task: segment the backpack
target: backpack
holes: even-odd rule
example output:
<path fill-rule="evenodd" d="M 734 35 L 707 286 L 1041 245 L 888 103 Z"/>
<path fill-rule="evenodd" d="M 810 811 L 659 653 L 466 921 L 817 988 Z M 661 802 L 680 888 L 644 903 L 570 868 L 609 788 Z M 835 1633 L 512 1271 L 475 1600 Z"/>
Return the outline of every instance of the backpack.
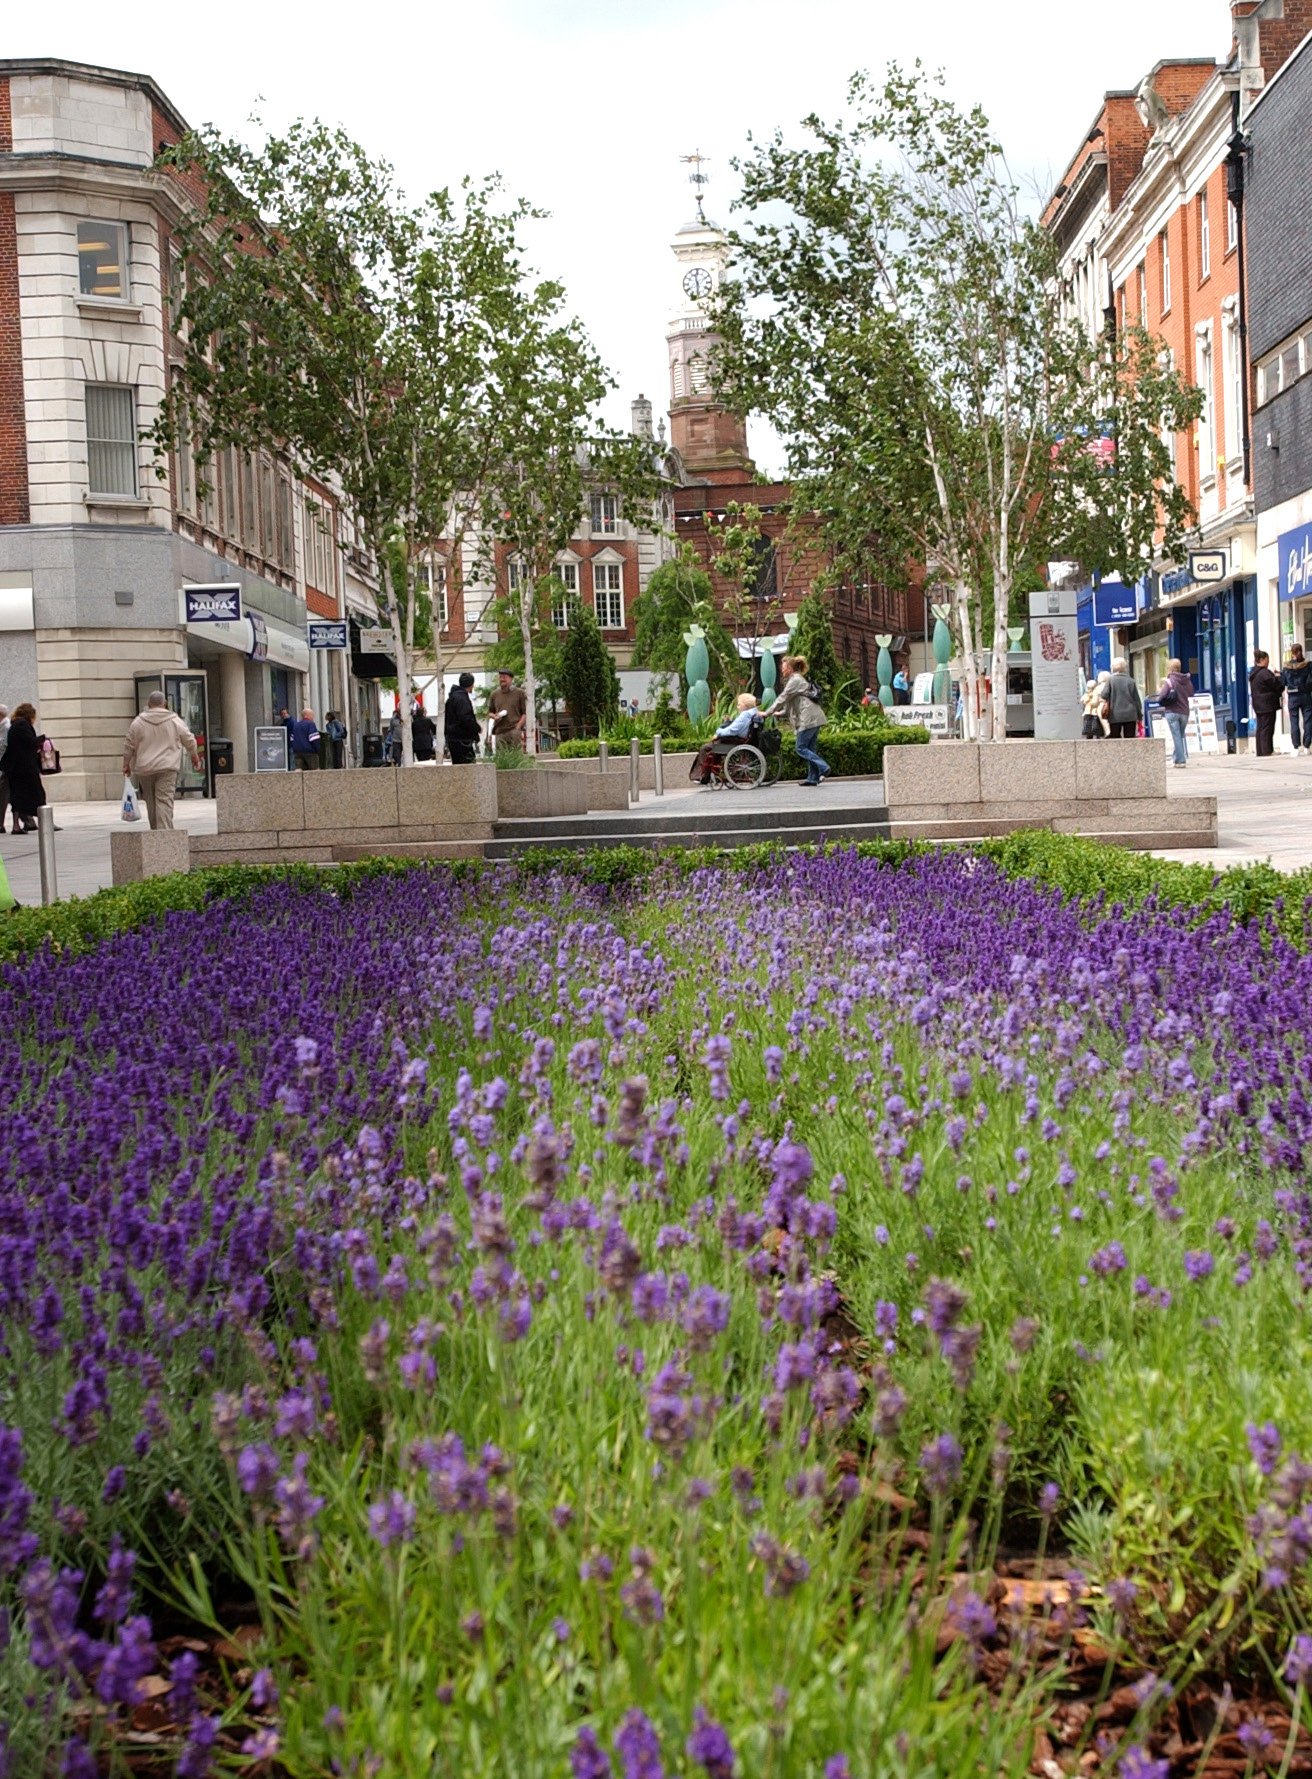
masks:
<path fill-rule="evenodd" d="M 1182 704 L 1178 689 L 1173 679 L 1168 679 L 1165 686 L 1159 694 L 1159 703 L 1162 709 L 1174 711 Z"/>

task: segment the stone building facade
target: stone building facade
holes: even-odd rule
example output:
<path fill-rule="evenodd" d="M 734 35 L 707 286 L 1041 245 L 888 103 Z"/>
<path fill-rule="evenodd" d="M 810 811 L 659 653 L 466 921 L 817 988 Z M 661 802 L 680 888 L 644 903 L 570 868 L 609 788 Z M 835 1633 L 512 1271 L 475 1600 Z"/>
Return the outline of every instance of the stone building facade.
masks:
<path fill-rule="evenodd" d="M 173 333 L 172 299 L 179 273 L 170 235 L 189 198 L 183 182 L 152 167 L 158 150 L 187 126 L 150 78 L 63 61 L 0 60 L 0 701 L 36 703 L 42 728 L 61 750 L 63 773 L 49 788 L 61 800 L 118 797 L 123 734 L 153 675 L 186 676 L 184 716 L 234 743 L 236 769 L 249 769 L 252 729 L 303 703 L 342 710 L 353 733 L 371 718 L 372 687 L 351 677 L 348 657 L 307 647 L 307 620 L 373 612 L 362 560 L 349 550 L 332 490 L 300 486 L 274 459 L 225 453 L 208 471 L 208 493 L 186 446 L 160 465 L 142 436 L 154 420 L 180 347 Z M 239 586 L 242 617 L 233 623 L 186 622 L 185 588 L 222 584 Z"/>

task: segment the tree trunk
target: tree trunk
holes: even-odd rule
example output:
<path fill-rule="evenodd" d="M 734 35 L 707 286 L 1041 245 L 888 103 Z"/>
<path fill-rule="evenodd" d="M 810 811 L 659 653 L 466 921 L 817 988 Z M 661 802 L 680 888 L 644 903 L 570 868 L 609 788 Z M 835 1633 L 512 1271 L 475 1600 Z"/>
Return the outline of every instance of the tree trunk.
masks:
<path fill-rule="evenodd" d="M 378 553 L 381 569 L 385 594 L 387 598 L 397 666 L 398 699 L 402 725 L 402 765 L 413 765 L 413 735 L 409 709 L 411 688 L 410 660 L 385 545 Z"/>
<path fill-rule="evenodd" d="M 963 738 L 972 741 L 977 740 L 979 731 L 978 678 L 976 667 L 976 642 L 972 606 L 965 579 L 957 578 L 954 582 L 954 592 L 963 657 L 966 694 L 963 700 Z"/>
<path fill-rule="evenodd" d="M 993 718 L 993 740 L 1004 742 L 1007 738 L 1007 657 L 1010 639 L 1007 633 L 1007 618 L 1009 614 L 1009 588 L 1001 594 L 995 593 L 995 616 L 991 663 Z"/>
<path fill-rule="evenodd" d="M 524 650 L 526 714 L 524 737 L 525 751 L 531 755 L 536 754 L 536 683 L 533 660 L 531 619 L 533 610 L 532 600 L 536 597 L 535 589 L 527 589 L 522 582 L 518 604 L 521 635 Z"/>

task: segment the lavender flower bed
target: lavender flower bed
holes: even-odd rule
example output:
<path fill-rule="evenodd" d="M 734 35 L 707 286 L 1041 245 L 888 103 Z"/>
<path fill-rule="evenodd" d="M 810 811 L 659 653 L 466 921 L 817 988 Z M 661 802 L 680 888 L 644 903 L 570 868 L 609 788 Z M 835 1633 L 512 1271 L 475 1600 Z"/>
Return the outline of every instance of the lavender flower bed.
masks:
<path fill-rule="evenodd" d="M 579 1775 L 881 1773 L 1026 1772 L 1052 1675 L 990 1571 L 1008 1545 L 1071 1550 L 1059 1639 L 1085 1632 L 1140 1669 L 1197 1645 L 1242 1669 L 1241 1647 L 1283 1655 L 1302 1628 L 1312 1434 L 1305 1299 L 1312 1245 L 1305 1185 L 1308 956 L 1227 914 L 1086 914 L 982 860 L 944 853 L 889 867 L 834 853 L 742 873 L 657 874 L 625 899 L 507 870 L 466 882 L 427 868 L 334 890 L 289 882 L 120 936 L 78 960 L 43 958 L 5 970 L 0 1293 L 8 1361 L 0 1410 L 0 1555 L 16 1623 L 0 1669 L 15 1771 L 88 1773 L 128 1757 L 120 1726 L 160 1674 L 182 1779 L 221 1759 L 261 1769 Z M 150 1618 L 169 1604 L 206 1625 L 235 1584 L 260 1604 L 260 1660 L 219 1687 L 185 1654 L 161 1657 Z M 1134 1771 L 1154 1688 L 1139 1719 L 1098 1753 L 1104 1771 Z M 1285 1686 L 1296 1724 L 1304 1702 L 1295 1643 Z"/>

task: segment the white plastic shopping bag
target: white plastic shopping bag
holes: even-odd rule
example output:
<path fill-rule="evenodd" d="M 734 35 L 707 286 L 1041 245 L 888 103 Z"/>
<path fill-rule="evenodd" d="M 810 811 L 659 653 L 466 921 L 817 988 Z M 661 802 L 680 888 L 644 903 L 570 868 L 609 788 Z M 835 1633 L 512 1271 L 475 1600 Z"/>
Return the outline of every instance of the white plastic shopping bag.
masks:
<path fill-rule="evenodd" d="M 121 808 L 121 818 L 126 822 L 134 822 L 139 820 L 141 816 L 141 808 L 138 794 L 130 778 L 125 778 L 124 789 Z"/>

